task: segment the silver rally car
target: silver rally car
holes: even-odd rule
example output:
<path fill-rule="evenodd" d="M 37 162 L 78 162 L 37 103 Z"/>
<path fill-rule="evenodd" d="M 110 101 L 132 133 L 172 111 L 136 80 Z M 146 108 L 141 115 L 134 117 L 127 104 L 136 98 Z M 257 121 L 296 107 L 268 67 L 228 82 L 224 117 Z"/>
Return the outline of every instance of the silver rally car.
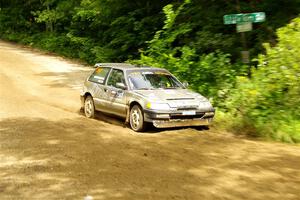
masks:
<path fill-rule="evenodd" d="M 199 94 L 189 90 L 181 83 L 169 72 L 163 68 L 144 67 L 120 63 L 99 63 L 95 65 L 96 70 L 85 80 L 81 95 L 81 102 L 86 117 L 91 118 L 95 117 L 95 111 L 112 114 L 124 118 L 134 131 L 143 131 L 145 127 L 146 123 L 153 123 L 154 126 L 160 128 L 184 126 L 206 126 L 211 123 L 215 113 L 215 110 L 206 98 Z"/>

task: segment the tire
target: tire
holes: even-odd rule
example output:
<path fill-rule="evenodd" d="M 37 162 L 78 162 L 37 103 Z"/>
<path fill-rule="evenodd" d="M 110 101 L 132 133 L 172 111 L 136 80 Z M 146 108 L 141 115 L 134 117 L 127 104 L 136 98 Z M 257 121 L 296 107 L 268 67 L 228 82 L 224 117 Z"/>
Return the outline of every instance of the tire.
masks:
<path fill-rule="evenodd" d="M 140 132 L 144 130 L 145 129 L 145 125 L 143 112 L 141 107 L 139 105 L 135 105 L 131 108 L 130 113 L 130 118 L 129 120 L 131 129 L 137 132 Z"/>
<path fill-rule="evenodd" d="M 93 98 L 91 96 L 87 96 L 84 103 L 84 112 L 86 117 L 90 118 L 94 118 L 95 116 L 95 110 Z"/>

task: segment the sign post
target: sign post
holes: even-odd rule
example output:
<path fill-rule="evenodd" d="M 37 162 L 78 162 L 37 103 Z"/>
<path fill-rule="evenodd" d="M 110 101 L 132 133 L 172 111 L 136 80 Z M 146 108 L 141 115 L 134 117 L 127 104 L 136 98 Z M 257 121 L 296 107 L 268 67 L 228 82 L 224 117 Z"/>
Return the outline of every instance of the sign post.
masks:
<path fill-rule="evenodd" d="M 231 14 L 225 15 L 223 16 L 223 20 L 225 25 L 229 25 L 236 24 L 236 30 L 237 32 L 242 34 L 242 42 L 244 50 L 241 52 L 242 56 L 243 63 L 249 63 L 250 59 L 249 51 L 247 49 L 246 41 L 244 32 L 251 31 L 252 29 L 252 23 L 257 23 L 264 22 L 266 18 L 266 16 L 264 12 L 256 12 L 254 13 L 247 13 Z"/>

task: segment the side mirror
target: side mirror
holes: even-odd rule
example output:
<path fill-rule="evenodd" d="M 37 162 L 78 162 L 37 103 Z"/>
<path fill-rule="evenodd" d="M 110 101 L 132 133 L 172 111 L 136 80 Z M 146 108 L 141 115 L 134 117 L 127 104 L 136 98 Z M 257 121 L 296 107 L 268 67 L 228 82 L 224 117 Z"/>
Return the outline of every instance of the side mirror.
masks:
<path fill-rule="evenodd" d="M 127 88 L 124 83 L 118 82 L 117 84 L 116 82 L 116 87 L 123 90 L 126 90 Z"/>
<path fill-rule="evenodd" d="M 188 82 L 184 81 L 183 84 L 184 87 L 187 88 L 188 88 L 189 84 Z"/>

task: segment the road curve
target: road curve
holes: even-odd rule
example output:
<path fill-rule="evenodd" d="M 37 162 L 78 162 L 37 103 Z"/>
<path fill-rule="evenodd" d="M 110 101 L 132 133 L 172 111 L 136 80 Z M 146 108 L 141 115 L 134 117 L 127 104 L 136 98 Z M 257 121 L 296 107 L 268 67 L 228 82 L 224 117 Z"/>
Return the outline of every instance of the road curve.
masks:
<path fill-rule="evenodd" d="M 138 134 L 123 126 L 122 121 L 100 116 L 95 120 L 87 119 L 79 113 L 79 92 L 83 80 L 91 70 L 75 62 L 10 43 L 0 41 L 0 195 L 0 199 L 83 199 L 87 194 L 96 199 L 196 199 L 273 199 L 284 200 L 300 199 L 300 146 L 243 139 L 227 133 L 190 128 L 166 130 L 151 130 L 147 133 Z"/>

